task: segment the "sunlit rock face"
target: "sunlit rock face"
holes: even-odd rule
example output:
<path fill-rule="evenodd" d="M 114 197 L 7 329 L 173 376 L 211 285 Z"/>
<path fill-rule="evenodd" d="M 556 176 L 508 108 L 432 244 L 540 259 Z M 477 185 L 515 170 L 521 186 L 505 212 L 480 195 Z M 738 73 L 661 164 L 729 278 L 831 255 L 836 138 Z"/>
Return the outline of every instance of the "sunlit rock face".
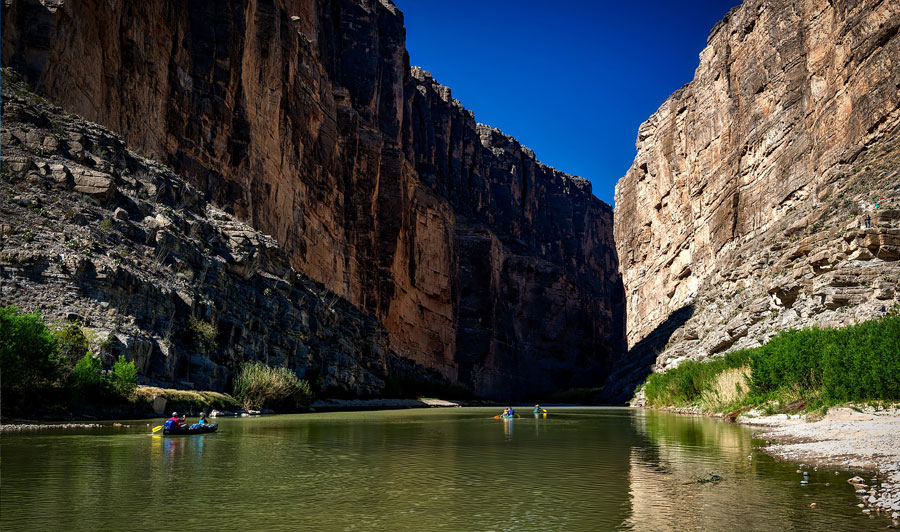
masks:
<path fill-rule="evenodd" d="M 616 186 L 615 236 L 627 300 L 627 342 L 631 348 L 660 327 L 677 310 L 691 306 L 692 315 L 658 345 L 660 370 L 685 358 L 697 359 L 733 348 L 758 345 L 782 328 L 810 325 L 837 325 L 878 316 L 897 301 L 898 216 L 897 163 L 900 158 L 900 6 L 897 2 L 804 0 L 793 2 L 747 0 L 713 28 L 693 80 L 668 98 L 639 129 L 635 162 Z M 865 215 L 871 216 L 870 229 L 865 227 Z"/>
<path fill-rule="evenodd" d="M 482 125 L 425 71 L 408 66 L 402 14 L 388 0 L 167 2 L 45 2 L 14 0 L 3 5 L 3 65 L 15 67 L 42 95 L 121 134 L 133 149 L 159 157 L 208 195 L 212 202 L 274 237 L 288 253 L 292 266 L 381 320 L 388 332 L 392 349 L 484 395 L 521 395 L 559 388 L 595 385 L 608 373 L 612 356 L 624 350 L 624 301 L 612 231 L 612 209 L 593 196 L 588 182 L 540 164 L 531 151 L 497 130 Z"/>

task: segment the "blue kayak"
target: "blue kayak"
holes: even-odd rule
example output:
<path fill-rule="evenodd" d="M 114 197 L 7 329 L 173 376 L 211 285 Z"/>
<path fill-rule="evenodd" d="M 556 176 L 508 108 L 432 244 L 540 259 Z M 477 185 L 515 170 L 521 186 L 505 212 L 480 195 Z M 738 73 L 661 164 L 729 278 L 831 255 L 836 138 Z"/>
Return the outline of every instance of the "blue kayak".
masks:
<path fill-rule="evenodd" d="M 164 429 L 163 432 L 166 435 L 193 435 L 198 434 L 213 433 L 217 431 L 218 424 L 211 424 L 209 425 L 195 426 L 173 429 Z"/>

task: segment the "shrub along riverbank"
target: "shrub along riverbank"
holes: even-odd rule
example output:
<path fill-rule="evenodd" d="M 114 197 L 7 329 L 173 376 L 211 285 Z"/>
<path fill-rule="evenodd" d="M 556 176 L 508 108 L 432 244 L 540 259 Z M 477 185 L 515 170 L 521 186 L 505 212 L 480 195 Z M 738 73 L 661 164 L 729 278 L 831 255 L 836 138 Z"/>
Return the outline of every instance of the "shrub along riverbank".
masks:
<path fill-rule="evenodd" d="M 90 352 L 88 337 L 83 328 L 76 324 L 67 324 L 54 331 L 47 327 L 39 314 L 22 314 L 14 307 L 1 307 L 0 312 L 0 371 L 2 375 L 4 413 L 43 410 L 52 412 L 65 410 L 68 405 L 79 404 L 102 405 L 117 404 L 131 397 L 137 386 L 137 371 L 133 363 L 120 356 L 109 371 L 103 371 L 101 361 Z"/>
<path fill-rule="evenodd" d="M 762 347 L 734 351 L 705 362 L 686 361 L 670 371 L 651 375 L 644 384 L 643 389 L 647 405 L 657 407 L 694 407 L 708 413 L 727 412 L 754 405 L 764 406 L 769 413 L 792 410 L 812 410 L 846 402 L 900 401 L 900 317 L 896 311 L 887 317 L 843 328 L 789 330 L 778 334 Z"/>
<path fill-rule="evenodd" d="M 152 414 L 154 399 L 164 398 L 167 410 L 184 410 L 196 412 L 214 409 L 226 410 L 274 408 L 282 412 L 304 409 L 312 400 L 309 384 L 287 368 L 270 368 L 259 362 L 248 362 L 241 367 L 235 379 L 234 396 L 210 391 L 177 390 L 137 386 L 138 373 L 134 363 L 120 356 L 109 369 L 104 370 L 100 358 L 91 354 L 89 337 L 94 333 L 90 329 L 71 322 L 51 329 L 39 314 L 20 313 L 16 307 L 0 307 L 0 372 L 3 390 L 3 417 L 18 416 L 33 416 L 49 418 L 71 417 L 122 417 Z"/>

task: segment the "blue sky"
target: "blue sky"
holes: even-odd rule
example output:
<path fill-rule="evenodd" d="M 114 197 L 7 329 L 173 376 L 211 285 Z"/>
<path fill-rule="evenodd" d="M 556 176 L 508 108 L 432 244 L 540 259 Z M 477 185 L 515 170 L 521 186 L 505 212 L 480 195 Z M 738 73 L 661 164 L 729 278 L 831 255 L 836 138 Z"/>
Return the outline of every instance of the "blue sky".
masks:
<path fill-rule="evenodd" d="M 393 0 L 404 13 L 410 62 L 429 70 L 439 82 L 450 87 L 454 96 L 475 113 L 476 120 L 501 129 L 535 151 L 540 161 L 592 181 L 594 194 L 611 205 L 616 182 L 632 163 L 638 126 L 673 92 L 692 79 L 710 30 L 739 0 L 691 0 L 687 2 L 649 0 L 625 2 L 563 0 L 552 2 L 533 0 Z"/>

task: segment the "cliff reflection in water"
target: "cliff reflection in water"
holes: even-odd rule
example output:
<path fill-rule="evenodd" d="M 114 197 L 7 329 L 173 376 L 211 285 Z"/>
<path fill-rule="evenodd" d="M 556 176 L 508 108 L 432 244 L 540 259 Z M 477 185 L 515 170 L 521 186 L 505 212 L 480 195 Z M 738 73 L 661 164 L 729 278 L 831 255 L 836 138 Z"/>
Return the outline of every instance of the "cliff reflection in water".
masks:
<path fill-rule="evenodd" d="M 813 472 L 815 480 L 808 486 L 801 486 L 795 464 L 780 463 L 753 449 L 747 428 L 704 417 L 679 415 L 650 411 L 638 411 L 631 418 L 631 424 L 637 434 L 646 440 L 646 446 L 631 448 L 629 487 L 632 512 L 624 527 L 637 531 L 739 530 L 743 531 L 816 530 L 815 520 L 823 518 L 832 525 L 831 530 L 858 530 L 851 523 L 855 518 L 850 497 L 846 503 L 829 509 L 839 514 L 827 516 L 810 508 L 810 504 L 847 491 L 842 480 L 829 487 L 824 484 L 837 478 L 831 471 Z"/>

